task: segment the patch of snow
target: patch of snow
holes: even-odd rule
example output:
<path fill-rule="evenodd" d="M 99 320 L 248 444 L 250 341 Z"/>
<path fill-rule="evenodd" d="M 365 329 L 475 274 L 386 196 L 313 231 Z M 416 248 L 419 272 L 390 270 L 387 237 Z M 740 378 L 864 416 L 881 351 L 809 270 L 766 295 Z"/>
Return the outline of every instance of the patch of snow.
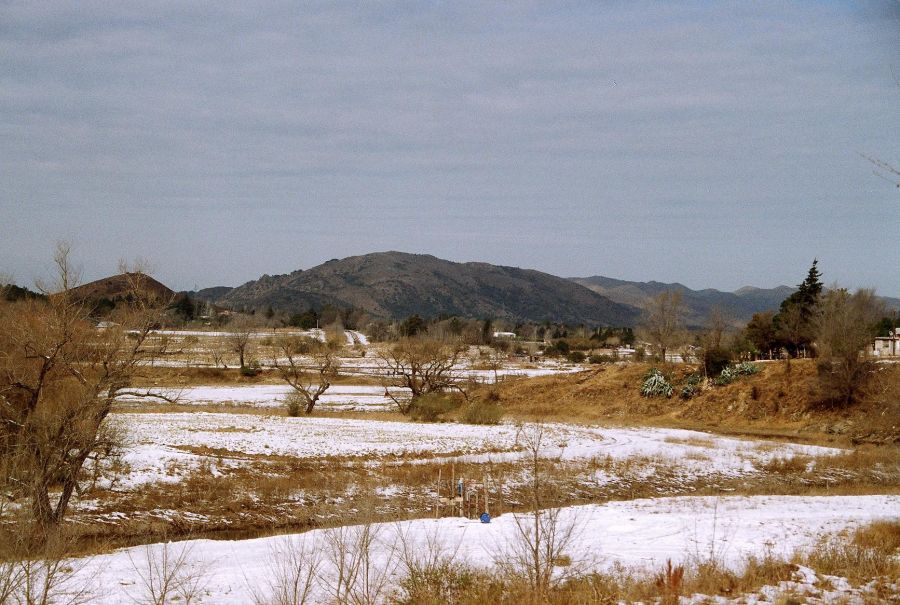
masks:
<path fill-rule="evenodd" d="M 607 570 L 619 563 L 630 569 L 657 571 L 670 558 L 675 565 L 693 557 L 699 544 L 704 552 L 721 552 L 721 563 L 736 568 L 747 554 L 765 555 L 766 544 L 778 544 L 778 555 L 812 546 L 819 535 L 857 526 L 878 519 L 895 518 L 900 506 L 899 496 L 758 496 L 750 497 L 688 497 L 651 499 L 563 508 L 559 522 L 575 527 L 574 538 L 564 552 L 587 569 Z M 264 590 L 271 573 L 275 554 L 298 542 L 317 552 L 326 552 L 327 530 L 314 530 L 298 536 L 280 536 L 239 541 L 192 540 L 168 545 L 176 553 L 185 552 L 185 569 L 202 575 L 204 589 L 195 602 L 226 605 L 254 602 L 254 591 Z M 438 542 L 460 562 L 488 568 L 509 549 L 517 533 L 516 515 L 508 514 L 494 518 L 490 524 L 459 518 L 423 519 L 373 525 L 376 537 L 373 560 L 392 567 L 384 571 L 396 582 L 399 574 L 398 560 L 388 554 L 403 541 L 411 552 L 427 552 L 429 543 Z M 91 603 L 110 605 L 139 599 L 140 578 L 136 569 L 148 557 L 159 557 L 165 545 L 157 544 L 146 547 L 135 547 L 72 562 L 76 571 L 72 586 L 98 586 Z M 759 593 L 769 603 L 786 590 L 813 594 L 818 590 L 810 583 L 815 573 L 809 570 L 792 582 Z M 334 566 L 324 560 L 316 579 L 326 583 L 335 573 Z M 317 583 L 314 601 L 325 597 L 322 585 Z"/>

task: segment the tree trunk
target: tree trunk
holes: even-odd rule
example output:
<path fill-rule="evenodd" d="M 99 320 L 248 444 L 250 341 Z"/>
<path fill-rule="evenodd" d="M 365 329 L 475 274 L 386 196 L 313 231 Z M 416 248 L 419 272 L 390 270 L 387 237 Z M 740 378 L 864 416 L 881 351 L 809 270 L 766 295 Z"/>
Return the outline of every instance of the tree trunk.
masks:
<path fill-rule="evenodd" d="M 35 523 L 34 530 L 34 539 L 37 547 L 43 545 L 51 532 L 57 525 L 56 517 L 51 506 L 49 496 L 47 484 L 43 477 L 38 477 L 32 482 L 31 493 L 32 514 Z"/>

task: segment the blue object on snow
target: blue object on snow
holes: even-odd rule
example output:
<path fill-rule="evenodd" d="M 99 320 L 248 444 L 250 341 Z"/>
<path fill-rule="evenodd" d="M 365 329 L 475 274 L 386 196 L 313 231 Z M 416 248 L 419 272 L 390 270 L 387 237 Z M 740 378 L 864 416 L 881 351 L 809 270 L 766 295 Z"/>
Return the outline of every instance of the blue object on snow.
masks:
<path fill-rule="evenodd" d="M 483 523 L 490 523 L 491 519 L 490 515 L 486 512 L 480 515 L 480 521 Z"/>

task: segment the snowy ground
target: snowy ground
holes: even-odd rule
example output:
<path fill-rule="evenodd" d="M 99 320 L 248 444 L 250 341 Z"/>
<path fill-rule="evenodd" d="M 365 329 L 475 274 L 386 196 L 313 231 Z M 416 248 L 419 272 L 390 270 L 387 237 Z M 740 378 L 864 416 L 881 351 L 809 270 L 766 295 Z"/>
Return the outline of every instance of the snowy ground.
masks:
<path fill-rule="evenodd" d="M 177 391 L 178 403 L 190 405 L 238 405 L 260 407 L 279 407 L 283 405 L 285 398 L 292 390 L 290 386 L 286 385 L 210 386 L 187 387 Z M 385 387 L 366 385 L 336 385 L 330 387 L 317 403 L 317 409 L 326 410 L 380 411 L 394 408 L 392 400 L 384 395 Z M 119 399 L 126 404 L 145 400 L 132 396 L 124 396 Z"/>
<path fill-rule="evenodd" d="M 786 556 L 795 549 L 811 547 L 820 534 L 850 528 L 878 519 L 896 519 L 900 504 L 899 496 L 836 496 L 832 497 L 760 496 L 752 497 L 688 497 L 651 499 L 563 508 L 559 523 L 577 528 L 564 551 L 572 558 L 572 567 L 603 570 L 620 563 L 632 569 L 659 570 L 669 557 L 676 563 L 695 557 L 705 557 L 711 552 L 727 565 L 738 565 L 746 553 L 764 554 L 767 550 Z M 198 574 L 202 588 L 196 603 L 236 604 L 253 603 L 255 594 L 265 594 L 268 583 L 272 581 L 277 554 L 285 552 L 291 544 L 303 544 L 323 557 L 314 588 L 318 600 L 324 600 L 336 571 L 326 554 L 328 530 L 316 530 L 305 534 L 238 541 L 193 540 L 169 545 L 169 560 L 185 552 L 184 573 Z M 448 556 L 476 566 L 489 567 L 509 553 L 516 540 L 516 516 L 509 514 L 494 519 L 489 525 L 460 518 L 424 519 L 373 526 L 377 537 L 373 550 L 377 573 L 388 577 L 388 586 L 395 586 L 400 574 L 400 552 L 427 553 L 429 543 L 438 542 Z M 144 592 L 140 573 L 147 576 L 147 559 L 159 561 L 163 545 L 125 549 L 72 564 L 76 570 L 69 587 L 87 586 L 93 595 L 91 602 L 106 605 L 139 601 Z"/>
<path fill-rule="evenodd" d="M 132 470 L 121 482 L 128 487 L 156 481 L 176 481 L 194 469 L 205 459 L 229 466 L 241 465 L 246 459 L 273 456 L 320 460 L 329 456 L 374 461 L 401 457 L 410 460 L 452 456 L 458 461 L 511 460 L 523 456 L 523 429 L 515 425 L 479 426 L 450 423 L 414 423 L 335 418 L 265 416 L 250 414 L 198 413 L 117 413 L 110 417 L 124 433 L 124 460 Z M 550 423 L 543 428 L 542 455 L 567 459 L 653 457 L 674 460 L 692 474 L 738 476 L 756 472 L 756 465 L 778 458 L 828 455 L 841 451 L 831 448 L 735 439 L 676 429 L 587 427 Z"/>
<path fill-rule="evenodd" d="M 289 336 L 314 338 L 324 342 L 326 338 L 326 332 L 320 329 L 302 330 L 282 330 L 276 332 L 269 330 L 254 331 L 248 335 L 252 338 L 269 338 L 275 336 L 282 337 Z M 233 336 L 234 332 L 224 331 L 177 330 L 176 330 L 156 330 L 152 334 L 163 336 L 210 338 L 219 338 Z M 355 344 L 368 345 L 369 341 L 365 335 L 357 331 L 345 330 L 344 334 L 347 340 L 347 344 L 351 346 Z"/>

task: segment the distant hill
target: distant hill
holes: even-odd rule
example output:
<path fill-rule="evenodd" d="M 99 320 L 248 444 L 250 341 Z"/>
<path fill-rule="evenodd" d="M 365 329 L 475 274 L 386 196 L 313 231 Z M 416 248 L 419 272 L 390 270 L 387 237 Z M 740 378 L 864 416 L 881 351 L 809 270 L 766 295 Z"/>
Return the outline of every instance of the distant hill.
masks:
<path fill-rule="evenodd" d="M 189 291 L 185 293 L 191 296 L 191 297 L 206 301 L 213 302 L 223 297 L 235 288 L 228 286 L 213 286 L 215 287 L 204 288 L 197 291 Z"/>
<path fill-rule="evenodd" d="M 782 286 L 769 289 L 745 287 L 733 292 L 725 292 L 713 289 L 693 290 L 679 283 L 643 282 L 633 282 L 600 276 L 570 279 L 616 302 L 642 309 L 649 299 L 664 291 L 672 290 L 681 291 L 686 309 L 686 320 L 689 326 L 696 327 L 703 326 L 714 306 L 720 308 L 734 325 L 743 325 L 756 313 L 769 310 L 777 310 L 784 299 L 796 290 L 792 287 Z"/>
<path fill-rule="evenodd" d="M 159 301 L 166 302 L 172 301 L 175 296 L 174 291 L 148 275 L 141 273 L 129 273 L 127 274 L 120 274 L 96 280 L 71 289 L 69 293 L 73 298 L 92 308 L 94 314 L 103 314 L 129 298 L 134 286 L 148 293 Z"/>
<path fill-rule="evenodd" d="M 548 321 L 614 326 L 633 326 L 640 312 L 633 307 L 615 302 L 572 281 L 537 271 L 482 263 L 456 263 L 431 256 L 394 252 L 383 252 L 332 260 L 308 270 L 273 276 L 266 275 L 228 291 L 210 301 L 233 308 L 271 308 L 295 311 L 330 304 L 339 307 L 355 307 L 379 318 L 398 319 L 415 314 L 431 317 L 443 314 L 479 318 L 506 319 L 512 321 Z"/>

